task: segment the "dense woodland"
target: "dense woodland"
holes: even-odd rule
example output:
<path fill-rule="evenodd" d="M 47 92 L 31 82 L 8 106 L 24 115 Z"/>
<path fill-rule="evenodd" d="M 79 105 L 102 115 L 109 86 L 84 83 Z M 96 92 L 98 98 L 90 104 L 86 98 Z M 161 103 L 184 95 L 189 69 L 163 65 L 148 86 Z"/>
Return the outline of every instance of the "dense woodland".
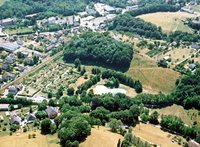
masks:
<path fill-rule="evenodd" d="M 137 34 L 141 36 L 143 36 L 147 38 L 161 39 L 162 37 L 162 33 L 161 28 L 154 25 L 150 23 L 144 21 L 138 18 L 135 18 L 128 14 L 124 14 L 116 18 L 112 24 L 109 28 L 109 30 L 114 30 L 119 31 L 126 32 L 130 34 L 131 33 Z"/>
<path fill-rule="evenodd" d="M 89 3 L 89 0 L 48 0 L 8 0 L 10 1 L 6 1 L 5 4 L 0 7 L 0 16 L 1 20 L 2 18 L 15 17 L 13 16 L 20 17 L 24 17 L 25 15 L 42 12 L 49 13 L 54 13 L 64 15 L 71 15 L 77 12 L 83 11 L 88 3 Z M 79 5 L 74 5 L 77 4 Z"/>
<path fill-rule="evenodd" d="M 98 65 L 109 66 L 119 68 L 128 68 L 132 59 L 133 54 L 133 50 L 131 46 L 130 45 L 116 40 L 109 37 L 108 33 L 102 33 L 85 32 L 79 36 L 74 37 L 70 43 L 65 47 L 64 58 L 65 61 L 73 61 L 77 58 L 78 58 L 83 62 L 87 62 L 85 61 Z"/>

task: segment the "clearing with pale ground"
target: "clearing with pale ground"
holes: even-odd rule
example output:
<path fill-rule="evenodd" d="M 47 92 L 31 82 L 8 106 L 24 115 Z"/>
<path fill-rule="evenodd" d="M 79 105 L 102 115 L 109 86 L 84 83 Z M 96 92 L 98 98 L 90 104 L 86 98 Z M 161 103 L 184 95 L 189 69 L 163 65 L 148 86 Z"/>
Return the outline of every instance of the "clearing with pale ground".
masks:
<path fill-rule="evenodd" d="M 181 118 L 185 124 L 190 125 L 192 125 L 194 121 L 196 121 L 198 126 L 200 126 L 200 115 L 198 114 L 198 110 L 193 109 L 187 110 L 186 110 L 181 106 L 175 104 L 171 106 L 170 106 L 160 109 L 155 109 L 151 110 L 151 112 L 156 111 L 161 115 L 159 116 L 164 115 L 174 115 Z"/>
<path fill-rule="evenodd" d="M 143 140 L 148 142 L 152 144 L 156 144 L 162 147 L 180 147 L 177 143 L 173 143 L 171 140 L 175 135 L 170 134 L 170 133 L 162 131 L 160 128 L 152 126 L 153 125 L 149 125 L 141 123 L 139 124 L 135 127 L 133 129 L 133 134 L 138 137 L 139 137 Z"/>
<path fill-rule="evenodd" d="M 186 59 L 191 57 L 196 51 L 194 49 L 188 48 L 183 48 L 179 47 L 181 48 L 175 48 L 166 52 L 165 54 L 159 54 L 157 58 L 159 60 L 163 59 L 163 57 L 168 56 L 170 56 L 172 60 L 171 59 L 172 64 L 173 64 L 175 65 L 180 63 Z"/>
<path fill-rule="evenodd" d="M 31 132 L 24 133 L 20 133 L 16 134 L 16 133 L 11 136 L 7 136 L 3 137 L 0 138 L 0 147 L 59 147 L 59 144 L 57 144 L 58 140 L 55 135 L 41 135 L 39 131 L 33 132 L 35 131 L 29 131 Z M 30 134 L 36 134 L 36 138 L 33 138 L 29 139 L 28 136 Z"/>
<path fill-rule="evenodd" d="M 192 30 L 186 25 L 183 24 L 185 23 L 181 21 L 188 19 L 187 18 L 197 17 L 198 16 L 194 14 L 190 14 L 185 12 L 156 12 L 158 13 L 154 13 L 146 14 L 138 16 L 138 18 L 140 18 L 147 22 L 150 22 L 156 25 L 161 27 L 164 32 L 170 32 L 179 31 L 188 32 L 192 33 Z"/>
<path fill-rule="evenodd" d="M 120 135 L 115 133 L 112 133 L 108 128 L 100 126 L 99 128 L 97 127 L 92 128 L 91 131 L 91 135 L 88 136 L 84 142 L 80 144 L 80 147 L 116 147 L 119 139 L 123 140 L 123 136 Z"/>

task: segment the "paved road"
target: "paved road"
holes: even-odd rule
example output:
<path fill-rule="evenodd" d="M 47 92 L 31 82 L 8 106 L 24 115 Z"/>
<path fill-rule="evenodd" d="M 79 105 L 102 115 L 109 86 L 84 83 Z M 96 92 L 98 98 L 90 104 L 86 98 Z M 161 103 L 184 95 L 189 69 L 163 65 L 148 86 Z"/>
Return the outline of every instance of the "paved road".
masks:
<path fill-rule="evenodd" d="M 53 56 L 45 58 L 43 62 L 40 64 L 34 67 L 30 70 L 25 73 L 19 77 L 17 78 L 13 81 L 9 83 L 8 83 L 2 87 L 1 86 L 0 93 L 0 94 L 4 94 L 3 93 L 8 87 L 17 83 L 21 81 L 25 78 L 30 74 L 34 72 L 39 69 L 45 65 L 50 63 L 51 62 L 56 58 L 62 55 L 63 53 L 63 51 L 60 51 L 60 52 L 56 54 Z"/>

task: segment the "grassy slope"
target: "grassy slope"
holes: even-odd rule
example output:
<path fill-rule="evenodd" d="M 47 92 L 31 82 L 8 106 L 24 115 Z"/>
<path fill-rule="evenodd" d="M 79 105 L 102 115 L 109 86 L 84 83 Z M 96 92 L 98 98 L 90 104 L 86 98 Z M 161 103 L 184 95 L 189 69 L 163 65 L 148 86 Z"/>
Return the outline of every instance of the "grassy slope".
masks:
<path fill-rule="evenodd" d="M 192 30 L 181 21 L 184 20 L 187 18 L 195 17 L 195 15 L 186 13 L 184 12 L 157 12 L 159 13 L 154 13 L 137 16 L 140 18 L 148 22 L 150 22 L 158 26 L 162 26 L 161 27 L 163 31 L 169 33 L 167 32 L 179 31 L 188 32 L 192 33 Z M 166 21 L 163 21 L 164 20 Z"/>
<path fill-rule="evenodd" d="M 192 125 L 194 121 L 196 121 L 198 126 L 200 126 L 200 115 L 197 113 L 199 113 L 198 110 L 193 109 L 187 110 L 185 110 L 182 106 L 176 105 L 175 104 L 173 105 L 165 108 L 159 109 L 153 109 L 152 112 L 156 110 L 161 115 L 174 115 L 181 118 L 185 124 L 190 125 Z"/>
<path fill-rule="evenodd" d="M 152 89 L 159 92 L 160 91 L 165 92 L 163 93 L 168 93 L 175 88 L 175 82 L 179 75 L 178 73 L 170 69 L 161 68 L 156 65 L 155 61 L 152 60 L 145 56 L 135 55 L 134 54 L 133 60 L 129 69 L 126 73 L 130 76 L 141 81 L 145 87 Z"/>
<path fill-rule="evenodd" d="M 87 137 L 85 141 L 79 145 L 81 146 L 79 147 L 116 147 L 117 145 L 118 140 L 121 139 L 121 141 L 123 140 L 123 136 L 120 135 L 116 133 L 112 133 L 112 132 L 108 130 L 109 129 L 101 126 L 99 128 L 95 127 L 96 128 L 92 128 L 91 133 L 91 135 Z"/>

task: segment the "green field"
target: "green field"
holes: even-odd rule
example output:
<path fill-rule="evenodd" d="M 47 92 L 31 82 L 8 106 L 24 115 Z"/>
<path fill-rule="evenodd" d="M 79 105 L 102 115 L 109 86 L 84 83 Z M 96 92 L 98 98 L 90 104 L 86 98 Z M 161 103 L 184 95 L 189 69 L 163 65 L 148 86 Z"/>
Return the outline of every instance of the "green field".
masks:
<path fill-rule="evenodd" d="M 26 34 L 33 33 L 34 32 L 32 28 L 22 28 L 12 29 L 6 28 L 8 29 L 4 29 L 3 32 L 5 32 L 5 33 L 10 35 L 23 34 L 23 33 Z"/>

